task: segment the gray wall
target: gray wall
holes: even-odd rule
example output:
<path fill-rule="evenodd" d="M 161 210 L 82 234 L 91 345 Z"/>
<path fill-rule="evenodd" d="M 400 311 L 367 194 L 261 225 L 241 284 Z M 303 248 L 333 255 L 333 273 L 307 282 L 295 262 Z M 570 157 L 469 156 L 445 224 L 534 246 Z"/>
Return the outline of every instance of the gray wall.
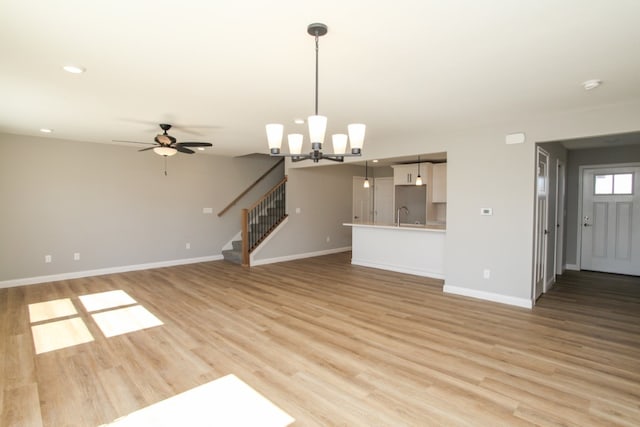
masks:
<path fill-rule="evenodd" d="M 341 164 L 307 168 L 288 169 L 287 200 L 287 208 L 289 215 L 289 221 L 255 256 L 256 261 L 333 250 L 351 246 L 351 228 L 341 224 L 351 222 L 352 210 L 352 190 L 353 176 L 357 176 L 364 172 L 363 167 Z M 296 214 L 296 208 L 300 208 L 300 213 Z M 328 236 L 330 241 L 326 241 Z"/>
<path fill-rule="evenodd" d="M 151 152 L 137 153 L 138 147 L 74 142 L 45 138 L 0 134 L 0 282 L 10 280 L 148 263 L 219 255 L 224 244 L 240 230 L 239 210 L 262 194 L 283 176 L 283 166 L 242 202 L 220 219 L 216 214 L 274 163 L 276 159 L 235 159 L 199 153 L 192 155 L 177 154 L 167 160 L 168 176 L 163 175 L 164 167 L 163 158 Z M 54 262 L 45 265 L 43 257 L 50 253 Z M 213 207 L 213 214 L 202 214 L 205 207 Z M 73 252 L 80 252 L 80 261 L 73 261 Z M 185 248 L 187 242 L 191 244 L 190 251 Z"/>
<path fill-rule="evenodd" d="M 640 145 L 629 145 L 631 146 L 590 149 L 571 150 L 568 154 L 567 177 L 567 228 L 566 263 L 569 265 L 577 265 L 577 241 L 580 230 L 578 215 L 579 210 L 578 203 L 580 189 L 579 188 L 579 170 L 580 166 L 591 165 L 601 165 L 640 162 Z"/>

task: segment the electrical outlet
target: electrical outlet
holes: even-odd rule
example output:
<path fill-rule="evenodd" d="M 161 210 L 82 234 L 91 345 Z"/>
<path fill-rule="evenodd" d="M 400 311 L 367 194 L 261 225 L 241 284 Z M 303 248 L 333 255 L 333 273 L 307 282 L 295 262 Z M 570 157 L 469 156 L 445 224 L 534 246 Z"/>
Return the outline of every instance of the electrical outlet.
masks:
<path fill-rule="evenodd" d="M 189 250 L 191 246 L 190 247 L 190 243 L 186 243 L 185 247 L 188 251 Z"/>
<path fill-rule="evenodd" d="M 485 279 L 489 279 L 490 277 L 490 273 L 491 273 L 490 269 L 484 269 L 483 272 L 483 278 Z"/>
<path fill-rule="evenodd" d="M 76 253 L 78 252 L 74 253 L 73 258 L 76 261 L 80 260 L 80 253 Z"/>
<path fill-rule="evenodd" d="M 51 263 L 52 261 L 52 256 L 50 255 L 45 255 L 45 263 Z"/>
<path fill-rule="evenodd" d="M 330 241 L 330 236 L 326 236 L 326 242 L 329 243 Z"/>

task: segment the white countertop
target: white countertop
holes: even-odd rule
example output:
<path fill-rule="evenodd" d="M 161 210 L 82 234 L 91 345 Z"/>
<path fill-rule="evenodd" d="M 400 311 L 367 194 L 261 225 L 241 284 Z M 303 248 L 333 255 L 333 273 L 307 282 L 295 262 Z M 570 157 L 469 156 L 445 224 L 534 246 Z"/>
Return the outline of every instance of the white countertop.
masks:
<path fill-rule="evenodd" d="M 411 231 L 434 232 L 439 232 L 443 233 L 446 232 L 446 225 L 441 223 L 427 224 L 402 224 L 398 227 L 397 225 L 393 224 L 385 224 L 363 223 L 344 223 L 343 226 L 370 228 L 387 229 L 403 231 Z"/>

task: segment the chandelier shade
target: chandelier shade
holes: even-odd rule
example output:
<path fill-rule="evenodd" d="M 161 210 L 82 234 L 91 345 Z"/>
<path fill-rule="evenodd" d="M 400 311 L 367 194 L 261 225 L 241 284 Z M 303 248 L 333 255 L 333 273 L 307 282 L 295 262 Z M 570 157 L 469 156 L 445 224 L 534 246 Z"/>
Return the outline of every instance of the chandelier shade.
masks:
<path fill-rule="evenodd" d="M 281 154 L 282 141 L 284 133 L 284 125 L 275 123 L 267 124 L 266 129 L 268 144 L 271 156 L 291 157 L 294 162 L 305 160 L 312 160 L 316 162 L 322 159 L 343 162 L 345 157 L 354 156 L 360 156 L 363 148 L 366 126 L 360 123 L 348 125 L 348 134 L 333 134 L 332 138 L 334 154 L 322 153 L 322 147 L 326 133 L 328 118 L 318 114 L 318 96 L 319 76 L 318 69 L 319 37 L 324 36 L 328 31 L 328 27 L 321 23 L 313 23 L 308 26 L 307 33 L 315 38 L 315 114 L 308 117 L 307 121 L 311 146 L 312 151 L 307 154 L 302 154 L 303 136 L 299 134 L 288 134 L 289 154 Z M 352 151 L 347 154 L 347 146 L 348 142 Z"/>

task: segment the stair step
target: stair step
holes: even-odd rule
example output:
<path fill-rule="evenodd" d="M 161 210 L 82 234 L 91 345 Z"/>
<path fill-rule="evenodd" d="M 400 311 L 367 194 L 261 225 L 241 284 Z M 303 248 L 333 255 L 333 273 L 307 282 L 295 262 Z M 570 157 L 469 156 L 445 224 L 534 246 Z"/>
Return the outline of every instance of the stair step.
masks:
<path fill-rule="evenodd" d="M 223 250 L 222 253 L 224 260 L 228 261 L 229 262 L 241 265 L 242 263 L 242 255 L 241 251 L 231 250 Z"/>
<path fill-rule="evenodd" d="M 242 241 L 240 240 L 236 240 L 238 241 L 232 241 L 232 246 L 234 251 L 241 251 L 242 249 Z"/>

